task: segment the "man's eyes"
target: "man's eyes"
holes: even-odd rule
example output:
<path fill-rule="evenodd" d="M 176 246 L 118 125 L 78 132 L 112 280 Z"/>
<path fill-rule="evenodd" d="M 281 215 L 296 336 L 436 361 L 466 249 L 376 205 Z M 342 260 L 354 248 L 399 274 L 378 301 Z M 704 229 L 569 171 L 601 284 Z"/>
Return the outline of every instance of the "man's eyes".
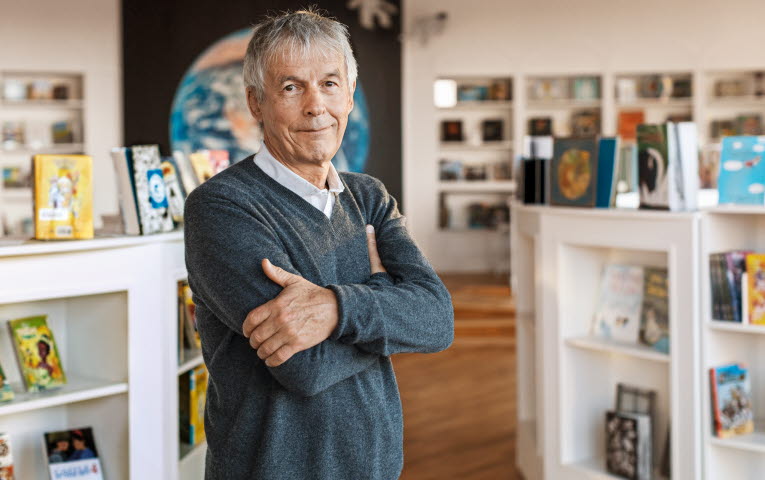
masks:
<path fill-rule="evenodd" d="M 292 92 L 296 90 L 297 88 L 297 86 L 293 84 L 289 84 L 284 87 L 284 90 L 288 92 Z"/>

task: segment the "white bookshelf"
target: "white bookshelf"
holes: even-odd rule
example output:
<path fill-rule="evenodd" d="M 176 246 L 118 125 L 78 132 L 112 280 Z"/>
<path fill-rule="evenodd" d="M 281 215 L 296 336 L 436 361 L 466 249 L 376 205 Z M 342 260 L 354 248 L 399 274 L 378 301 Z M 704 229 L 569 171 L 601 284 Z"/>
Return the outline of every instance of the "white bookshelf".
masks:
<path fill-rule="evenodd" d="M 189 468 L 180 477 L 178 460 L 177 389 L 176 309 L 175 273 L 183 268 L 182 232 L 155 236 L 102 238 L 88 241 L 0 243 L 0 360 L 16 394 L 14 401 L 0 404 L 1 430 L 10 434 L 16 478 L 48 478 L 42 440 L 44 432 L 92 426 L 105 478 L 118 479 L 166 478 L 201 478 L 199 458 L 204 458 L 204 449 L 194 452 L 187 462 Z M 20 386 L 20 375 L 6 324 L 7 320 L 45 313 L 57 343 L 68 382 L 63 388 L 43 393 L 24 393 Z"/>
<path fill-rule="evenodd" d="M 671 443 L 672 479 L 696 479 L 702 475 L 701 438 L 701 381 L 698 370 L 700 319 L 699 308 L 699 290 L 693 279 L 698 279 L 698 213 L 678 213 L 518 206 L 513 208 L 514 232 L 532 231 L 532 236 L 515 235 L 514 285 L 518 312 L 529 312 L 529 298 L 533 298 L 533 323 L 544 331 L 531 342 L 523 336 L 523 320 L 518 320 L 518 346 L 519 391 L 519 424 L 524 426 L 531 416 L 525 406 L 531 391 L 540 396 L 534 417 L 543 430 L 536 437 L 544 467 L 544 479 L 609 479 L 604 460 L 605 413 L 615 408 L 616 384 L 625 383 L 657 391 L 657 416 L 653 437 L 656 466 L 661 458 L 671 420 Z M 667 267 L 669 275 L 670 354 L 664 354 L 640 345 L 626 345 L 591 337 L 591 328 L 603 267 L 610 263 Z M 536 371 L 534 388 L 522 380 L 522 372 Z M 523 352 L 521 344 L 534 344 L 538 350 L 532 356 Z M 519 438 L 519 452 L 533 438 Z M 533 297 L 529 295 L 530 284 L 535 286 Z"/>

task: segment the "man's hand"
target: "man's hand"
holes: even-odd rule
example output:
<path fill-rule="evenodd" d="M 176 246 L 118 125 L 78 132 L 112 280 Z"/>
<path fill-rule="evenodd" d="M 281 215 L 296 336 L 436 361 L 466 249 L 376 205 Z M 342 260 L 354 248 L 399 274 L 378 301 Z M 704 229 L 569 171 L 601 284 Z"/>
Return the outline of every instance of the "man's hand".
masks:
<path fill-rule="evenodd" d="M 378 253 L 376 240 L 376 236 L 374 228 L 370 223 L 366 227 L 366 231 L 368 248 L 371 271 L 371 274 L 383 272 L 388 272 L 383 265 Z"/>
<path fill-rule="evenodd" d="M 284 288 L 278 296 L 254 309 L 248 314 L 243 324 L 243 332 L 258 355 L 270 367 L 275 367 L 285 362 L 295 354 L 319 344 L 330 336 L 336 327 L 338 320 L 338 309 L 336 295 L 330 290 L 316 285 L 297 275 L 292 274 L 271 264 L 268 259 L 263 259 L 262 264 L 263 271 L 270 279 Z"/>

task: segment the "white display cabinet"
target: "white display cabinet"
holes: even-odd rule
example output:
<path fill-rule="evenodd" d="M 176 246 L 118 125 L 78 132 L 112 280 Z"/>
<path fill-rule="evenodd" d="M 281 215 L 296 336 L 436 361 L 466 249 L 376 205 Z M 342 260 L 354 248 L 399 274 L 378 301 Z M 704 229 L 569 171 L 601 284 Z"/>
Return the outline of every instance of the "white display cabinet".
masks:
<path fill-rule="evenodd" d="M 761 207 L 720 207 L 706 212 L 701 221 L 702 272 L 703 354 L 700 373 L 703 384 L 703 434 L 706 479 L 733 478 L 745 480 L 761 479 L 765 469 L 765 378 L 765 327 L 719 321 L 713 318 L 711 306 L 711 287 L 709 267 L 709 254 L 740 249 L 749 249 L 756 252 L 765 252 L 765 210 Z M 742 362 L 748 367 L 752 389 L 752 406 L 755 417 L 755 433 L 726 439 L 717 438 L 713 432 L 709 369 L 733 362 Z"/>
<path fill-rule="evenodd" d="M 15 400 L 0 405 L 0 429 L 10 434 L 17 479 L 48 479 L 42 439 L 44 432 L 91 426 L 93 430 L 105 477 L 111 480 L 157 478 L 201 478 L 201 472 L 179 473 L 177 379 L 177 316 L 175 279 L 183 268 L 182 232 L 140 237 L 123 237 L 67 242 L 26 242 L 22 244 L 0 243 L 0 324 L 0 360 L 16 393 Z M 43 393 L 21 393 L 19 370 L 5 323 L 10 319 L 46 313 L 57 343 L 68 382 L 63 388 Z"/>
<path fill-rule="evenodd" d="M 552 134 L 559 137 L 572 136 L 572 114 L 583 111 L 592 111 L 597 112 L 600 127 L 596 133 L 602 132 L 603 120 L 602 110 L 603 104 L 603 79 L 601 74 L 583 73 L 581 74 L 543 75 L 531 75 L 524 77 L 525 101 L 522 124 L 524 135 L 529 135 L 528 123 L 531 118 L 540 117 L 549 117 L 552 121 Z M 585 82 L 591 86 L 586 89 L 581 89 L 577 86 L 577 82 Z"/>
<path fill-rule="evenodd" d="M 653 438 L 656 466 L 662 456 L 671 420 L 671 466 L 673 479 L 695 479 L 701 476 L 700 378 L 698 374 L 699 316 L 699 290 L 692 279 L 698 278 L 698 214 L 658 212 L 518 206 L 513 211 L 515 221 L 521 222 L 515 231 L 533 230 L 534 246 L 534 280 L 527 277 L 526 282 L 534 285 L 534 324 L 543 331 L 540 340 L 542 353 L 531 356 L 519 352 L 519 372 L 533 368 L 543 385 L 533 388 L 540 396 L 542 431 L 544 478 L 559 479 L 613 478 L 605 470 L 605 413 L 615 408 L 616 385 L 621 382 L 657 391 L 657 418 Z M 625 345 L 593 337 L 591 329 L 604 266 L 611 263 L 664 267 L 668 268 L 669 294 L 670 354 L 663 354 L 639 345 Z M 528 305 L 530 296 L 518 280 L 518 298 L 521 306 Z M 523 424 L 530 413 L 519 406 L 519 423 Z M 528 248 L 530 240 L 517 237 L 516 241 Z M 524 260 L 513 265 L 523 269 Z M 537 364 L 528 366 L 531 357 Z"/>

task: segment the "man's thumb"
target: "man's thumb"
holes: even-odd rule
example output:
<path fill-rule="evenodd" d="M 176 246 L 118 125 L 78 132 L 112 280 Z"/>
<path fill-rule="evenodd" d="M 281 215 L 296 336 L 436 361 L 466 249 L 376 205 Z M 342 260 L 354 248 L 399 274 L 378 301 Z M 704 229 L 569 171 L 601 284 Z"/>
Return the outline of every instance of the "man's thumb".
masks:
<path fill-rule="evenodd" d="M 294 275 L 286 271 L 279 267 L 275 266 L 265 257 L 262 262 L 262 267 L 264 272 L 268 278 L 282 287 L 286 287 L 290 283 L 290 280 Z"/>

